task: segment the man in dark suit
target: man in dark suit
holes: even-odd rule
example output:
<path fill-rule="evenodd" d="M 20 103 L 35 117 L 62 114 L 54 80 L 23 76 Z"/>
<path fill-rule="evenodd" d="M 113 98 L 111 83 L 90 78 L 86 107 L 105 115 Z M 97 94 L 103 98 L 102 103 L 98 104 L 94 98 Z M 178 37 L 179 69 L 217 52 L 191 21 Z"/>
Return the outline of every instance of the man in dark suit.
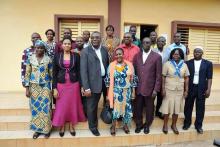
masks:
<path fill-rule="evenodd" d="M 96 136 L 100 136 L 100 134 L 97 128 L 98 124 L 97 115 L 98 104 L 101 94 L 106 87 L 104 85 L 104 80 L 103 80 L 105 76 L 107 71 L 106 70 L 109 63 L 108 53 L 105 47 L 101 46 L 101 34 L 98 32 L 93 32 L 91 36 L 91 45 L 90 45 L 81 51 L 80 70 L 82 86 L 84 89 L 84 95 L 88 98 L 86 99 L 87 105 L 87 116 L 88 120 L 89 128 L 94 135 Z"/>
<path fill-rule="evenodd" d="M 187 99 L 186 97 L 184 112 L 185 117 L 183 129 L 186 130 L 190 127 L 192 119 L 192 114 L 194 103 L 195 100 L 196 102 L 196 119 L 194 124 L 196 129 L 199 134 L 203 133 L 202 125 L 204 117 L 205 107 L 205 99 L 209 97 L 210 96 L 212 81 L 213 71 L 213 67 L 212 62 L 208 61 L 209 60 L 202 59 L 203 51 L 202 47 L 199 46 L 194 49 L 194 59 L 192 59 L 186 62 L 187 65 L 190 73 L 189 80 L 189 91 Z"/>
<path fill-rule="evenodd" d="M 135 131 L 136 133 L 140 133 L 141 129 L 144 128 L 144 133 L 147 134 L 150 132 L 150 127 L 153 121 L 154 115 L 154 100 L 157 94 L 160 90 L 161 86 L 162 63 L 162 60 L 160 55 L 154 52 L 150 49 L 151 47 L 151 42 L 150 38 L 144 38 L 142 42 L 143 50 L 143 51 L 137 54 L 134 58 L 134 62 L 133 62 L 136 74 L 137 75 L 139 79 L 137 88 L 136 93 L 136 108 L 135 106 L 136 112 L 135 111 L 136 117 L 136 127 Z M 142 115 L 144 105 L 146 108 L 146 120 L 144 126 L 143 123 L 143 119 Z"/>

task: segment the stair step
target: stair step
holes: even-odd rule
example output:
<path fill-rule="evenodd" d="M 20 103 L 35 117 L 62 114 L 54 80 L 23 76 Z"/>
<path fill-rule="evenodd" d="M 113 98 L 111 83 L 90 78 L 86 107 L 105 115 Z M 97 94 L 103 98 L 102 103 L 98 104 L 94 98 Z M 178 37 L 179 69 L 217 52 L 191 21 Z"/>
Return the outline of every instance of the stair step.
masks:
<path fill-rule="evenodd" d="M 100 129 L 101 136 L 97 137 L 92 135 L 89 130 L 76 130 L 76 136 L 74 137 L 71 136 L 67 130 L 63 138 L 59 137 L 58 131 L 52 132 L 50 139 L 45 139 L 41 136 L 35 140 L 32 139 L 33 132 L 29 130 L 17 131 L 0 131 L 0 146 L 19 147 L 29 147 L 29 146 L 33 147 L 37 146 L 44 147 L 51 147 L 49 146 L 57 147 L 64 146 L 66 147 L 75 146 L 130 146 L 157 145 L 169 143 L 169 144 L 190 141 L 208 140 L 213 139 L 220 136 L 220 123 L 214 124 L 204 124 L 203 128 L 205 133 L 201 134 L 198 134 L 193 127 L 186 131 L 179 129 L 180 133 L 178 136 L 172 133 L 171 129 L 169 129 L 169 133 L 166 135 L 161 132 L 161 128 L 153 128 L 150 130 L 150 134 L 146 135 L 142 132 L 138 134 L 134 134 L 134 128 L 130 129 L 131 133 L 127 135 L 121 129 L 117 129 L 116 136 L 112 137 L 109 132 L 109 130 L 104 129 Z"/>
<path fill-rule="evenodd" d="M 0 116 L 0 131 L 7 130 L 11 131 L 16 130 L 22 130 L 29 129 L 29 125 L 30 117 L 29 115 L 25 116 Z M 204 122 L 205 123 L 216 123 L 220 122 L 220 111 L 207 111 L 205 115 Z M 152 126 L 153 128 L 158 127 L 162 127 L 163 125 L 163 120 L 159 119 L 160 118 L 155 117 Z M 81 129 L 79 130 L 88 129 L 88 123 L 86 122 L 81 122 L 76 125 L 76 129 Z M 110 125 L 106 124 L 100 119 L 99 120 L 99 128 L 102 129 L 109 129 L 110 127 Z M 180 114 L 177 124 L 182 126 L 184 118 L 183 114 Z M 118 120 L 117 127 L 121 127 L 122 126 L 122 122 Z M 135 128 L 135 124 L 133 120 L 130 127 Z M 193 113 L 192 123 L 193 122 L 195 121 L 195 113 Z M 169 122 L 170 125 L 172 121 L 172 120 L 170 117 Z M 67 130 L 68 129 L 68 125 L 66 125 Z"/>

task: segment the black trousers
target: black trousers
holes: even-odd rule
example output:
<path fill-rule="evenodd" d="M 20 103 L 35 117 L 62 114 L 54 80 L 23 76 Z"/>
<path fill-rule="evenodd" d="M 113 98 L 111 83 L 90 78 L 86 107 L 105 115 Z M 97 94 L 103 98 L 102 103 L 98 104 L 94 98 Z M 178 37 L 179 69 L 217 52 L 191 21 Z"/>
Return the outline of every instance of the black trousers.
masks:
<path fill-rule="evenodd" d="M 147 96 L 137 95 L 136 102 L 136 108 L 135 106 L 136 112 L 135 111 L 136 115 L 136 127 L 142 127 L 143 125 L 143 108 L 146 107 L 146 120 L 144 126 L 145 127 L 150 127 L 153 121 L 154 117 L 154 98 L 150 97 L 152 96 Z"/>
<path fill-rule="evenodd" d="M 91 97 L 87 97 L 86 99 L 87 107 L 87 114 L 88 122 L 90 130 L 94 129 L 98 127 L 98 121 L 97 117 L 98 105 L 101 95 L 101 93 L 92 93 Z"/>
<path fill-rule="evenodd" d="M 157 97 L 156 110 L 155 112 L 156 114 L 159 113 L 159 110 L 162 104 L 163 96 L 162 98 L 162 93 L 160 92 L 157 93 Z"/>
<path fill-rule="evenodd" d="M 102 89 L 103 99 L 104 97 L 103 101 L 103 105 L 104 107 L 106 103 L 107 89 L 105 85 L 104 78 L 103 76 L 102 85 Z"/>
<path fill-rule="evenodd" d="M 205 109 L 205 95 L 204 97 L 201 93 L 199 96 L 198 89 L 198 85 L 194 85 L 193 88 L 192 93 L 189 93 L 189 95 L 186 99 L 185 102 L 184 113 L 185 117 L 184 124 L 186 126 L 190 126 L 192 122 L 192 113 L 194 104 L 194 100 L 196 104 L 196 119 L 194 124 L 195 126 L 195 128 L 202 128 L 202 125 L 204 117 Z"/>

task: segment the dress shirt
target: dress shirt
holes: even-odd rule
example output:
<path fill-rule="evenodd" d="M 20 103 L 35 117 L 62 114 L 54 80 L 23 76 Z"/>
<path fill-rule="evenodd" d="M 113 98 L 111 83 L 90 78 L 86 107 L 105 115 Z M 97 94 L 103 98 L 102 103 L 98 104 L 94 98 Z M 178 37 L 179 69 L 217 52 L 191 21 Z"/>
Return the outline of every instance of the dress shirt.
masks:
<path fill-rule="evenodd" d="M 194 60 L 194 65 L 195 71 L 194 69 L 195 72 L 194 73 L 193 84 L 198 84 L 199 82 L 199 73 L 201 62 L 203 60 Z"/>
<path fill-rule="evenodd" d="M 143 49 L 143 53 L 142 60 L 143 58 L 143 62 L 144 64 L 147 59 L 151 51 L 151 49 L 146 53 Z"/>

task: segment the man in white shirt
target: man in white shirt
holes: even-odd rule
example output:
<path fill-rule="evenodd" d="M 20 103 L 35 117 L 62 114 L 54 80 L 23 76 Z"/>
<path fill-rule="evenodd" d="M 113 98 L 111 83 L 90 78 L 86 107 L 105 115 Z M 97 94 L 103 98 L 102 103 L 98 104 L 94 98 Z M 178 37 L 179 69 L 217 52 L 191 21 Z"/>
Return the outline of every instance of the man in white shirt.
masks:
<path fill-rule="evenodd" d="M 192 113 L 194 104 L 194 100 L 196 104 L 196 119 L 194 123 L 195 128 L 199 134 L 203 133 L 202 125 L 204 117 L 205 107 L 205 99 L 209 97 L 211 92 L 212 79 L 213 73 L 213 67 L 212 62 L 209 61 L 202 58 L 203 53 L 203 49 L 201 46 L 197 46 L 194 50 L 194 59 L 192 59 L 186 62 L 187 65 L 190 73 L 189 80 L 189 88 L 188 97 L 186 98 L 184 112 L 185 117 L 183 129 L 186 130 L 189 128 L 192 122 Z"/>
<path fill-rule="evenodd" d="M 90 131 L 96 136 L 100 136 L 100 134 L 97 128 L 98 126 L 97 113 L 99 100 L 103 91 L 107 91 L 104 83 L 104 79 L 109 62 L 108 53 L 105 47 L 101 46 L 101 36 L 100 32 L 93 32 L 91 36 L 91 45 L 81 51 L 80 68 L 81 80 L 82 86 L 84 90 L 83 94 L 88 98 L 86 98 L 87 110 L 87 115 L 89 127 Z"/>

